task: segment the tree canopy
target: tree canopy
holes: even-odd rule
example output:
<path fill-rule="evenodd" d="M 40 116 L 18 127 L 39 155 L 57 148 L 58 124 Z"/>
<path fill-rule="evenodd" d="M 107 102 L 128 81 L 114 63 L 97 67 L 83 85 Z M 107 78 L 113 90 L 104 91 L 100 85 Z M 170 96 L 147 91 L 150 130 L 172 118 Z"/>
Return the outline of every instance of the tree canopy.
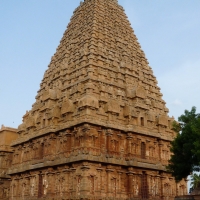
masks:
<path fill-rule="evenodd" d="M 195 173 L 193 175 L 192 173 L 191 180 L 191 184 L 193 189 L 195 189 L 199 187 L 200 187 L 200 175 L 199 175 Z"/>
<path fill-rule="evenodd" d="M 171 150 L 172 154 L 171 158 L 169 162 L 168 169 L 170 171 L 177 181 L 179 181 L 183 178 L 185 178 L 189 175 L 194 171 L 200 171 L 200 114 L 196 114 L 196 107 L 192 107 L 191 111 L 185 110 L 184 114 L 182 115 L 178 118 L 178 122 L 174 122 L 173 127 L 174 131 L 177 132 L 177 136 L 173 142 L 172 143 Z"/>

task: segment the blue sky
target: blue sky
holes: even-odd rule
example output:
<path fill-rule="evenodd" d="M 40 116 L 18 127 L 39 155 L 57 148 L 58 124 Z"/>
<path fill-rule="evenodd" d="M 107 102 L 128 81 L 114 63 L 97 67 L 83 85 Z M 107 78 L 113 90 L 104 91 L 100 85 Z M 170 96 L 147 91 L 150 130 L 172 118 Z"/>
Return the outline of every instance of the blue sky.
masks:
<path fill-rule="evenodd" d="M 50 61 L 51 57 L 55 52 L 61 38 L 72 15 L 74 10 L 79 4 L 81 0 L 17 0 L 1 0 L 0 5 L 0 110 L 0 124 L 7 126 L 16 127 L 21 123 L 22 117 L 25 114 L 26 110 L 30 110 L 32 105 L 35 101 L 35 97 L 44 73 Z M 119 4 L 123 6 L 141 45 L 152 68 L 156 76 L 163 95 L 163 99 L 167 102 L 167 106 L 170 110 L 169 115 L 177 117 L 183 113 L 185 109 L 191 109 L 192 106 L 196 106 L 199 113 L 200 111 L 200 45 L 200 0 L 119 0 Z"/>

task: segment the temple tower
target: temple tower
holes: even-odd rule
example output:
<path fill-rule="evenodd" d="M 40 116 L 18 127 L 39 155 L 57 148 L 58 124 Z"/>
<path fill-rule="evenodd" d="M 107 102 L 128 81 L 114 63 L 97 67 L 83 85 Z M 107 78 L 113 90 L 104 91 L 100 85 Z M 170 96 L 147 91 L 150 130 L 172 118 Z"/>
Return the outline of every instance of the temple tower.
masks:
<path fill-rule="evenodd" d="M 83 199 L 88 200 L 99 199 L 147 199 L 158 200 L 165 199 L 172 200 L 178 194 L 185 194 L 187 187 L 184 181 L 177 184 L 174 179 L 166 170 L 166 166 L 170 157 L 170 143 L 176 135 L 171 129 L 172 118 L 170 118 L 155 77 L 152 70 L 123 10 L 116 0 L 84 0 L 75 11 L 55 53 L 45 73 L 34 103 L 31 110 L 24 115 L 23 122 L 18 128 L 19 138 L 12 145 L 14 149 L 13 162 L 9 172 L 12 178 L 10 189 L 10 199 L 18 200 L 25 199 Z"/>

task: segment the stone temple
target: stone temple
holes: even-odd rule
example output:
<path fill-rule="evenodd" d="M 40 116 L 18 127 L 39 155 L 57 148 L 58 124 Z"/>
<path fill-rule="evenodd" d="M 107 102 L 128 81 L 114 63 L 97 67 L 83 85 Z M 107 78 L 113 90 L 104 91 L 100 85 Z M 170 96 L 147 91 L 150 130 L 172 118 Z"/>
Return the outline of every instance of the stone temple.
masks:
<path fill-rule="evenodd" d="M 75 11 L 59 45 L 48 66 L 31 110 L 23 116 L 23 122 L 15 133 L 19 135 L 17 139 L 13 137 L 13 141 L 7 152 L 0 149 L 0 160 L 11 160 L 7 163 L 6 172 L 0 180 L 0 199 L 21 200 L 34 200 L 38 199 L 55 200 L 109 200 L 139 200 L 143 199 L 160 200 L 171 200 L 178 195 L 183 195 L 187 193 L 186 180 L 177 183 L 166 169 L 170 155 L 170 143 L 176 135 L 172 130 L 172 123 L 174 119 L 169 117 L 167 109 L 153 72 L 122 8 L 116 0 L 84 0 Z M 0 166 L 0 175 L 3 168 L 1 161 Z"/>

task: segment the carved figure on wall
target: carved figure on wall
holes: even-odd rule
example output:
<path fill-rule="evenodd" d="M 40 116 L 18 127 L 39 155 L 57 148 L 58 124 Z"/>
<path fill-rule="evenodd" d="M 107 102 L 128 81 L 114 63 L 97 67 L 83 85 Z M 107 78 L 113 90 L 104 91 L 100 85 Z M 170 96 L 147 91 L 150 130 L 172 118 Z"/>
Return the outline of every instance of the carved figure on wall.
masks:
<path fill-rule="evenodd" d="M 44 152 L 43 150 L 44 156 L 50 155 L 48 154 L 52 153 L 50 151 L 52 148 L 52 141 L 50 137 L 47 137 L 44 141 Z"/>
<path fill-rule="evenodd" d="M 133 188 L 134 192 L 133 190 L 135 196 L 138 196 L 139 194 L 139 184 L 137 178 L 138 177 L 133 177 Z"/>
<path fill-rule="evenodd" d="M 14 193 L 15 189 L 16 186 L 12 183 L 11 184 L 11 199 L 15 198 L 14 197 Z M 0 189 L 0 198 L 1 196 L 1 187 Z"/>
<path fill-rule="evenodd" d="M 90 190 L 91 194 L 94 194 L 95 186 L 95 182 L 94 178 L 95 180 L 94 176 L 90 176 L 89 180 L 90 178 Z"/>
<path fill-rule="evenodd" d="M 158 178 L 156 178 L 156 182 L 155 185 L 156 183 L 155 188 L 155 194 L 158 195 L 159 193 L 159 182 Z"/>
<path fill-rule="evenodd" d="M 116 197 L 117 191 L 117 182 L 116 178 L 112 178 L 114 179 L 111 179 L 112 191 L 114 196 Z"/>
<path fill-rule="evenodd" d="M 155 178 L 152 178 L 152 182 L 151 185 L 152 183 L 151 188 L 151 192 L 152 196 L 156 196 L 156 183 Z"/>
<path fill-rule="evenodd" d="M 19 161 L 19 153 L 17 152 L 15 152 L 13 156 L 13 164 L 17 164 Z"/>
<path fill-rule="evenodd" d="M 185 194 L 185 186 L 184 185 L 180 185 L 178 188 L 178 192 L 179 196 L 181 196 Z"/>
<path fill-rule="evenodd" d="M 45 173 L 43 180 L 43 186 L 44 190 L 43 191 L 44 193 L 42 194 L 46 195 L 48 190 L 48 185 L 49 187 L 48 183 L 47 176 Z"/>
<path fill-rule="evenodd" d="M 60 197 L 61 196 L 62 197 L 63 196 L 64 188 L 64 180 L 65 182 L 64 176 L 63 178 L 62 176 L 58 178 L 57 181 L 56 188 L 57 186 L 57 191 Z"/>
<path fill-rule="evenodd" d="M 114 152 L 116 152 L 118 149 L 118 141 L 114 139 L 110 141 L 113 142 L 111 144 L 113 145 L 111 147 Z"/>
<path fill-rule="evenodd" d="M 22 183 L 22 192 L 21 190 L 22 194 L 22 199 L 24 200 L 26 188 L 26 183 Z"/>
<path fill-rule="evenodd" d="M 139 194 L 139 184 L 140 183 L 136 182 L 135 191 L 135 195 L 138 196 Z"/>
<path fill-rule="evenodd" d="M 58 153 L 65 152 L 67 148 L 68 144 L 68 141 L 66 140 L 68 140 L 66 136 L 66 133 L 61 132 L 60 134 L 59 132 L 59 144 Z"/>
<path fill-rule="evenodd" d="M 149 149 L 149 157 L 151 158 L 155 157 L 155 148 L 152 146 L 150 146 Z"/>
<path fill-rule="evenodd" d="M 161 156 L 163 160 L 166 160 L 167 158 L 167 151 L 166 150 L 162 150 L 162 152 Z"/>
<path fill-rule="evenodd" d="M 40 146 L 39 141 L 35 140 L 33 144 L 33 149 L 32 147 L 33 151 L 33 158 L 38 158 L 39 154 L 39 148 Z"/>
<path fill-rule="evenodd" d="M 88 146 L 90 147 L 94 147 L 95 145 L 95 137 L 93 137 L 93 136 L 88 134 L 88 135 L 85 136 L 86 141 Z"/>
<path fill-rule="evenodd" d="M 164 185 L 163 191 L 164 189 L 163 193 L 166 197 L 166 200 L 168 200 L 170 195 L 171 195 L 171 186 L 167 183 L 165 184 Z"/>
<path fill-rule="evenodd" d="M 32 177 L 31 179 L 30 186 L 30 192 L 31 196 L 34 196 L 35 194 L 35 187 L 36 181 L 36 177 Z"/>
<path fill-rule="evenodd" d="M 3 192 L 3 196 L 7 198 L 9 197 L 9 189 L 8 188 L 4 188 Z"/>
<path fill-rule="evenodd" d="M 24 146 L 23 150 L 24 148 L 23 153 L 24 151 L 23 156 L 23 161 L 26 161 L 30 159 L 30 144 L 24 145 Z"/>
<path fill-rule="evenodd" d="M 137 144 L 136 143 L 132 143 L 131 150 L 132 153 L 135 154 L 137 153 Z"/>
<path fill-rule="evenodd" d="M 101 102 L 99 104 L 99 113 L 104 114 L 105 114 L 105 109 L 104 104 L 105 103 Z"/>
<path fill-rule="evenodd" d="M 78 176 L 77 179 L 77 183 L 76 190 L 78 195 L 80 195 L 80 186 L 81 180 L 81 176 Z"/>

